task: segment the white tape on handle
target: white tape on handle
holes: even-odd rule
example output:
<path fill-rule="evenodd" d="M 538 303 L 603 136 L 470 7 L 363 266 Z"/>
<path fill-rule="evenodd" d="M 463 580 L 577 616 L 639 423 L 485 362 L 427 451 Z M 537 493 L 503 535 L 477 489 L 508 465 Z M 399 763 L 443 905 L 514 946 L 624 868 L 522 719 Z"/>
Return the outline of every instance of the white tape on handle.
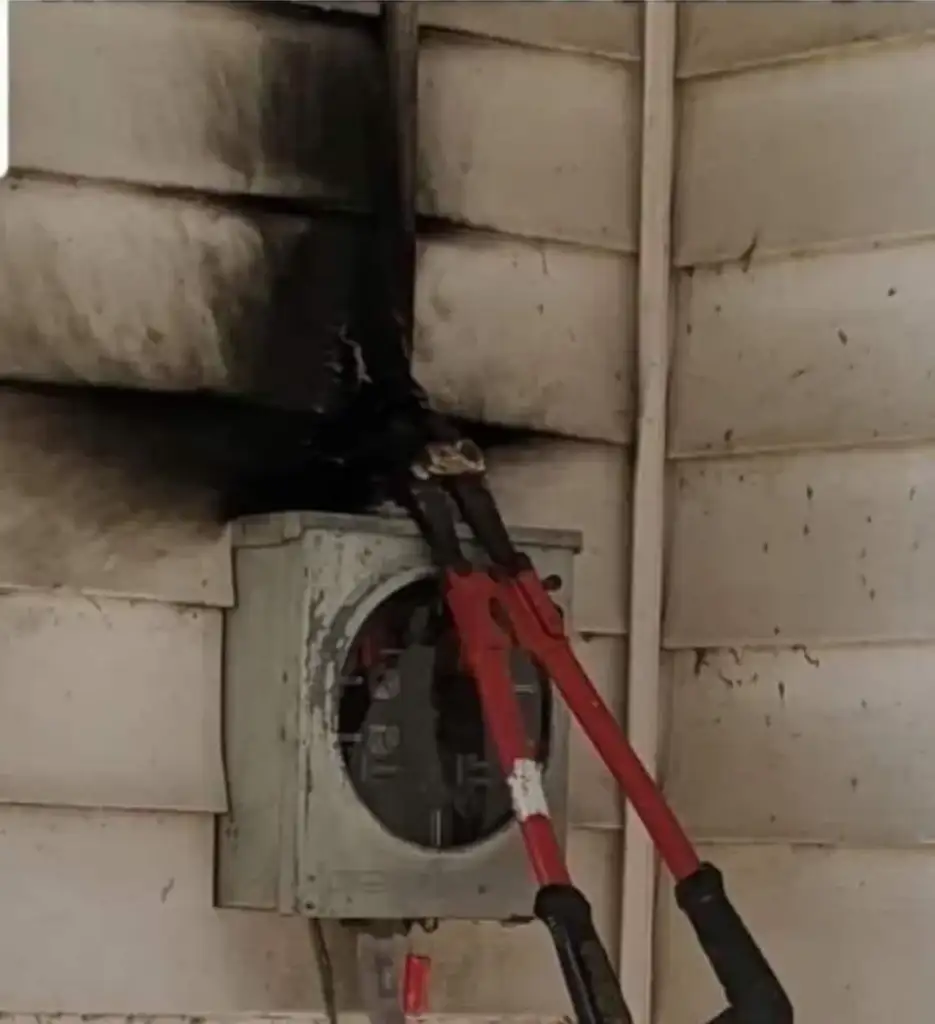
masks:
<path fill-rule="evenodd" d="M 549 818 L 549 810 L 542 780 L 542 772 L 538 763 L 531 759 L 517 759 L 507 781 L 516 818 L 521 822 L 535 815 Z"/>

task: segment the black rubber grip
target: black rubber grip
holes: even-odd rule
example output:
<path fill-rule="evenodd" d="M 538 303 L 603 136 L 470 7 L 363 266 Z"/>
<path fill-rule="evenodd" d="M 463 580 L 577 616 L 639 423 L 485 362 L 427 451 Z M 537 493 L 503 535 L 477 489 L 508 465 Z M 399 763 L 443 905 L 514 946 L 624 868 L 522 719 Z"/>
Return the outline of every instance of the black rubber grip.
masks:
<path fill-rule="evenodd" d="M 792 1024 L 794 1017 L 793 1007 L 780 982 L 728 898 L 720 871 L 711 864 L 702 864 L 698 871 L 676 884 L 675 893 L 678 904 L 693 926 L 699 941 L 725 993 L 729 1007 L 709 1024 Z"/>
<path fill-rule="evenodd" d="M 596 932 L 589 903 L 580 891 L 571 885 L 553 885 L 540 888 L 535 901 L 535 914 L 547 927 L 552 936 L 574 1012 L 577 1024 L 634 1024 L 621 991 L 618 977 Z"/>

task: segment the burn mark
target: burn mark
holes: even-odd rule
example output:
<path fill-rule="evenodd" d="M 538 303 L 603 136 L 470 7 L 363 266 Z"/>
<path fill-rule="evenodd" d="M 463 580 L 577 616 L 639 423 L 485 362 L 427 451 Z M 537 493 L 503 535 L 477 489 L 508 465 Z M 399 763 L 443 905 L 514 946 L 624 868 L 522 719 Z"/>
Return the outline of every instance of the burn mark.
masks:
<path fill-rule="evenodd" d="M 320 205 L 314 217 L 286 216 L 257 197 L 248 217 L 193 195 L 185 209 L 166 203 L 166 215 L 176 217 L 189 263 L 178 271 L 177 291 L 185 291 L 187 271 L 195 275 L 193 306 L 201 320 L 178 325 L 182 335 L 189 326 L 197 337 L 168 337 L 162 323 L 143 324 L 140 331 L 153 350 L 217 339 L 222 372 L 209 382 L 203 367 L 195 366 L 186 393 L 158 393 L 128 388 L 6 384 L 4 390 L 42 396 L 33 428 L 55 450 L 82 454 L 120 481 L 120 490 L 150 516 L 183 517 L 195 498 L 211 507 L 194 518 L 214 526 L 231 516 L 293 508 L 359 512 L 381 502 L 383 485 L 374 441 L 391 412 L 418 399 L 408 363 L 411 264 L 403 251 L 406 214 L 399 187 L 381 47 L 374 31 L 347 22 L 322 24 L 320 46 L 310 25 L 292 40 L 287 32 L 270 33 L 255 73 L 261 87 L 259 128 L 230 107 L 228 66 L 216 68 L 206 140 L 221 162 L 243 177 L 245 193 L 265 189 L 261 174 L 301 184 L 301 195 Z M 232 263 L 228 247 L 200 242 L 187 228 L 196 210 L 198 217 L 229 217 L 240 258 Z M 93 382 L 118 381 L 153 386 L 153 377 L 124 364 L 99 367 Z M 353 194 L 375 217 L 326 213 L 330 202 Z M 80 309 L 61 321 L 85 319 L 79 340 L 87 353 L 103 347 Z M 109 513 L 99 504 L 88 513 L 98 518 L 97 531 L 107 530 Z M 281 4 L 277 16 L 304 14 L 295 4 Z M 161 373 L 159 384 L 180 387 L 177 374 Z M 198 389 L 207 385 L 231 390 L 225 395 Z M 276 4 L 253 5 L 266 16 Z M 54 252 L 43 262 L 55 268 Z M 62 304 L 74 297 L 62 289 Z"/>
<path fill-rule="evenodd" d="M 755 232 L 748 246 L 740 256 L 739 261 L 740 266 L 743 273 L 747 273 L 749 269 L 758 246 L 758 233 Z"/>
<path fill-rule="evenodd" d="M 114 513 L 101 495 L 87 511 L 98 518 L 92 529 L 108 530 L 112 515 L 125 515 L 128 501 L 148 518 L 172 520 L 192 514 L 196 506 L 207 527 L 238 516 L 301 509 L 351 513 L 372 510 L 388 499 L 379 456 L 364 443 L 368 431 L 377 427 L 355 403 L 341 414 L 325 415 L 282 408 L 248 399 L 204 392 L 166 393 L 128 389 L 0 382 L 0 398 L 24 404 L 27 415 L 17 420 L 24 442 L 43 443 L 64 457 L 71 452 L 92 462 L 112 481 Z M 452 423 L 487 451 L 529 442 L 541 436 L 532 431 L 477 423 L 455 418 Z"/>
<path fill-rule="evenodd" d="M 820 667 L 820 659 L 810 654 L 809 649 L 804 645 L 800 644 L 798 645 L 794 645 L 792 650 L 802 654 L 803 657 L 808 664 L 814 667 Z"/>
<path fill-rule="evenodd" d="M 367 31 L 367 23 L 347 25 L 336 22 L 333 16 L 292 39 L 285 33 L 270 34 L 260 53 L 259 78 L 261 85 L 260 131 L 264 173 L 288 181 L 301 181 L 305 195 L 317 193 L 325 200 L 346 207 L 369 209 L 380 161 L 375 150 L 382 136 L 381 49 L 376 31 Z M 235 149 L 251 139 L 242 129 L 228 138 Z M 217 97 L 219 110 L 229 103 L 223 93 Z M 255 162 L 255 154 L 244 154 L 243 160 Z M 310 42 L 309 31 L 319 37 Z M 297 5 L 281 4 L 293 11 Z M 257 8 L 277 5 L 264 3 Z"/>
<path fill-rule="evenodd" d="M 252 281 L 243 280 L 239 297 L 230 295 L 230 278 L 206 266 L 207 281 L 216 280 L 211 305 L 216 312 L 218 334 L 224 339 L 231 390 L 276 406 L 333 415 L 354 400 L 369 372 L 361 373 L 374 361 L 377 345 L 402 345 L 401 339 L 390 339 L 375 323 L 374 307 L 386 308 L 375 285 L 376 273 L 372 264 L 375 238 L 371 226 L 341 218 L 315 218 L 296 231 L 283 232 L 264 222 L 259 223 L 263 242 Z"/>

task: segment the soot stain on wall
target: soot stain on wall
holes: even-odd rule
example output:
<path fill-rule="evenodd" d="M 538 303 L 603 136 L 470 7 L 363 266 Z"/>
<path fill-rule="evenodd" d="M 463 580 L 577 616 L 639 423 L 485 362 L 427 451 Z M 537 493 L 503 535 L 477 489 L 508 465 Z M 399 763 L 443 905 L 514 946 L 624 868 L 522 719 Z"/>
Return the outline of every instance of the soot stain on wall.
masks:
<path fill-rule="evenodd" d="M 14 404 L 18 410 L 5 439 L 29 444 L 72 465 L 69 454 L 82 456 L 78 463 L 95 467 L 85 486 L 92 490 L 107 479 L 110 495 L 101 494 L 101 505 L 148 510 L 157 518 L 199 509 L 195 517 L 218 523 L 241 515 L 300 509 L 353 513 L 372 510 L 388 499 L 381 487 L 379 468 L 351 452 L 349 439 L 357 437 L 356 426 L 343 416 L 323 420 L 316 415 L 264 405 L 238 397 L 204 393 L 160 393 L 117 388 L 98 388 L 20 383 L 0 386 L 0 421 Z M 533 440 L 537 435 L 531 431 L 455 419 L 455 425 L 488 452 Z"/>
<path fill-rule="evenodd" d="M 373 306 L 380 301 L 370 256 L 376 230 L 372 209 L 340 213 L 321 207 L 321 195 L 368 192 L 378 165 L 380 51 L 372 20 L 337 19 L 327 32 L 309 34 L 301 9 L 261 4 L 263 19 L 282 19 L 261 55 L 261 153 L 248 152 L 238 136 L 253 137 L 228 111 L 223 75 L 214 83 L 205 136 L 221 162 L 262 183 L 264 173 L 293 185 L 296 195 L 288 198 L 183 196 L 166 189 L 78 180 L 16 181 L 0 194 L 0 227 L 9 244 L 0 268 L 17 313 L 4 322 L 7 355 L 1 399 L 29 393 L 32 413 L 48 402 L 49 420 L 44 429 L 34 414 L 22 419 L 40 447 L 86 454 L 105 472 L 120 472 L 136 503 L 149 495 L 156 507 L 185 502 L 182 491 L 215 493 L 220 517 L 259 505 L 357 506 L 370 502 L 369 485 L 358 466 L 348 472 L 338 458 L 342 436 L 354 434 L 361 382 L 359 355 L 388 340 L 385 333 L 375 338 Z M 112 206 L 127 250 L 115 253 L 107 215 Z M 140 259 L 143 271 L 121 277 L 120 263 Z M 42 296 L 59 310 L 53 318 L 43 314 Z M 65 207 L 79 212 L 57 232 Z M 211 356 L 197 350 L 209 343 L 219 350 Z M 258 497 L 264 486 L 280 497 Z M 91 195 L 91 206 L 74 206 Z M 135 283 L 139 297 L 124 290 Z M 147 281 L 147 256 L 154 261 Z"/>
<path fill-rule="evenodd" d="M 17 430 L 34 432 L 31 443 L 98 479 L 83 486 L 83 495 L 106 486 L 100 501 L 82 500 L 82 516 L 98 517 L 101 530 L 126 517 L 184 517 L 210 525 L 239 515 L 295 508 L 359 512 L 383 501 L 376 466 L 352 452 L 375 407 L 360 361 L 405 364 L 388 350 L 402 340 L 389 307 L 376 208 L 389 192 L 378 180 L 387 139 L 385 110 L 380 109 L 381 52 L 374 20 L 340 16 L 317 48 L 284 44 L 283 28 L 304 23 L 310 15 L 291 5 L 265 3 L 262 18 L 282 18 L 275 42 L 262 53 L 262 155 L 249 152 L 238 137 L 239 121 L 225 110 L 223 75 L 215 85 L 214 118 L 204 130 L 219 159 L 253 177 L 268 173 L 297 185 L 294 198 L 180 195 L 170 190 L 78 180 L 58 181 L 47 194 L 32 181 L 12 182 L 0 199 L 23 233 L 9 232 L 0 206 L 0 226 L 11 244 L 0 262 L 0 283 L 17 307 L 16 317 L 3 322 L 13 365 L 0 366 L 0 417 L 18 401 Z M 334 195 L 351 167 L 354 190 L 369 193 L 369 211 L 325 209 L 319 195 Z M 483 447 L 514 444 L 531 432 L 461 424 Z M 106 255 L 111 233 L 98 230 L 112 208 L 127 250 Z M 93 208 L 68 220 L 64 215 L 73 199 L 96 196 Z M 41 315 L 37 294 L 55 303 L 58 313 L 52 320 Z M 121 262 L 141 259 L 141 274 L 119 277 Z M 33 211 L 49 201 L 47 221 L 30 228 Z M 21 186 L 28 195 L 28 208 L 10 206 Z M 128 280 L 143 286 L 139 297 L 120 292 Z M 292 90 L 304 99 L 285 104 L 283 98 Z M 79 271 L 87 262 L 100 261 L 89 275 Z M 19 479 L 9 491 L 39 484 Z M 21 255 L 32 244 L 32 270 Z M 175 217 L 166 239 L 163 217 Z"/>

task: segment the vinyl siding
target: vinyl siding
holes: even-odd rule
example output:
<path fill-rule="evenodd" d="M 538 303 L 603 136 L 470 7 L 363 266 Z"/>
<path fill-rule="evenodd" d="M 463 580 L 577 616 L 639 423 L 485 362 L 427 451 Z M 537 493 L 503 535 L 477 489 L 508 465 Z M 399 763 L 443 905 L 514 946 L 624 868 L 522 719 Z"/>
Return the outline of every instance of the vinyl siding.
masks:
<path fill-rule="evenodd" d="M 217 1015 L 322 1013 L 323 997 L 304 921 L 212 908 L 213 816 L 226 802 L 218 726 L 222 611 L 234 600 L 228 539 L 208 486 L 154 472 L 136 442 L 109 422 L 40 397 L 19 397 L 0 407 L 0 655 L 5 683 L 0 689 L 0 891 L 0 1010 L 9 1014 Z M 0 190 L 0 375 L 240 392 L 261 387 L 291 401 L 324 402 L 316 353 L 270 326 L 271 310 L 315 333 L 341 328 L 366 235 L 375 163 L 371 152 L 378 56 L 369 18 L 301 18 L 242 4 L 82 3 L 14 6 L 13 160 L 18 177 Z M 465 4 L 440 36 L 429 9 L 422 61 L 422 205 L 432 230 L 420 240 L 417 371 L 446 410 L 551 432 L 555 438 L 501 453 L 490 468 L 494 486 L 512 523 L 582 529 L 586 546 L 577 566 L 576 646 L 615 709 L 623 707 L 627 604 L 626 581 L 638 150 L 638 33 L 634 7 L 615 4 L 581 22 L 503 4 L 490 16 Z M 434 961 L 431 1011 L 487 1017 L 511 1013 L 557 1017 L 570 1012 L 548 940 L 542 930 L 456 924 L 417 940 Z M 614 791 L 580 743 L 572 757 L 570 858 L 612 950 L 619 930 L 620 819 Z M 349 935 L 328 929 L 341 1012 L 360 1010 Z M 301 260 L 308 286 L 283 298 L 280 283 Z M 566 101 L 542 107 L 541 90 L 555 86 Z"/>
<path fill-rule="evenodd" d="M 932 217 L 926 158 L 932 15 L 919 4 L 693 4 L 682 13 L 676 241 L 678 311 L 670 410 L 670 539 L 665 638 L 672 675 L 666 789 L 708 857 L 724 869 L 733 896 L 787 985 L 801 1020 L 927 1019 L 928 975 L 922 961 L 933 864 L 929 849 L 935 818 L 927 766 L 932 737 L 929 656 L 935 632 L 927 574 L 929 480 L 935 461 L 928 386 L 926 273 Z M 664 888 L 659 911 L 658 1024 L 687 1024 L 723 1007 L 688 930 Z"/>

